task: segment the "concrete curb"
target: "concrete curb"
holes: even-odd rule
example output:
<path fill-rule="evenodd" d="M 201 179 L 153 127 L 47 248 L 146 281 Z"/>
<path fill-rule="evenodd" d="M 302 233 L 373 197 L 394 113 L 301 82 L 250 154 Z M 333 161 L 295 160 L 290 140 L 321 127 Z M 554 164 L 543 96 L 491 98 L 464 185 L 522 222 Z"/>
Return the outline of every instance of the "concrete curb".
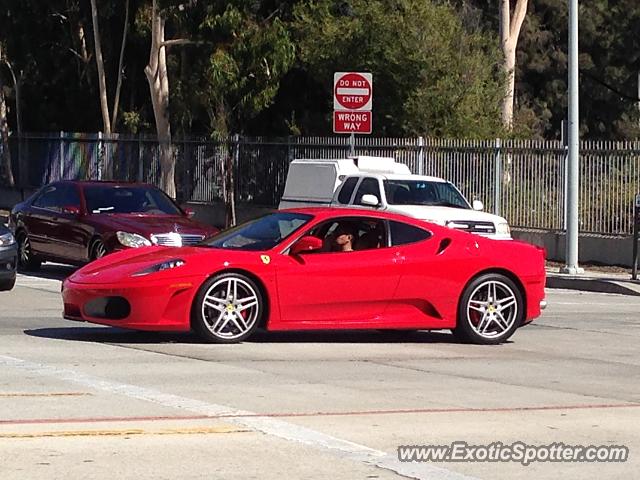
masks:
<path fill-rule="evenodd" d="M 584 276 L 571 276 L 551 273 L 547 273 L 546 287 L 553 289 L 565 289 L 604 293 L 620 294 L 634 296 L 640 296 L 640 281 L 627 280 L 615 278 Z"/>

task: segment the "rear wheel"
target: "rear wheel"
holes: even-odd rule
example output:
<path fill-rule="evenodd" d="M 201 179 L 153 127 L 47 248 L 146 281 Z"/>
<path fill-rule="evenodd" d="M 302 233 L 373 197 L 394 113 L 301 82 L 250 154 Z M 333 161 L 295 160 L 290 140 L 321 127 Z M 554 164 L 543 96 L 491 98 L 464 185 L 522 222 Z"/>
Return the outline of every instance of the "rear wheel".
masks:
<path fill-rule="evenodd" d="M 498 344 L 507 340 L 522 323 L 524 312 L 524 303 L 521 292 L 512 280 L 502 274 L 486 274 L 478 277 L 469 284 L 463 293 L 458 309 L 457 325 L 453 332 L 455 336 L 465 342 L 481 344 Z"/>
<path fill-rule="evenodd" d="M 195 331 L 205 340 L 215 343 L 236 343 L 247 339 L 256 329 L 261 320 L 264 310 L 264 302 L 261 291 L 254 281 L 244 275 L 237 273 L 222 273 L 206 281 L 200 289 L 197 295 L 192 308 L 192 325 Z"/>
<path fill-rule="evenodd" d="M 29 237 L 26 231 L 22 230 L 17 234 L 18 249 L 19 247 L 18 265 L 21 270 L 38 270 L 41 265 L 41 260 L 36 257 L 33 253 Z"/>

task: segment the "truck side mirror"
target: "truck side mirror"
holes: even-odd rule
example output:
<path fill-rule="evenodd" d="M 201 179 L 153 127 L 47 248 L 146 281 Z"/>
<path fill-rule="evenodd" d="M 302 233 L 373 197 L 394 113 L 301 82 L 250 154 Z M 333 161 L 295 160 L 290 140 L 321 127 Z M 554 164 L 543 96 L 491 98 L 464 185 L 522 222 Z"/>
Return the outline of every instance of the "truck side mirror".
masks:
<path fill-rule="evenodd" d="M 366 194 L 362 196 L 360 203 L 362 205 L 376 207 L 380 204 L 380 202 L 376 195 L 371 194 Z"/>
<path fill-rule="evenodd" d="M 473 200 L 472 206 L 473 210 L 480 211 L 482 211 L 484 208 L 483 202 L 482 202 L 479 200 Z"/>

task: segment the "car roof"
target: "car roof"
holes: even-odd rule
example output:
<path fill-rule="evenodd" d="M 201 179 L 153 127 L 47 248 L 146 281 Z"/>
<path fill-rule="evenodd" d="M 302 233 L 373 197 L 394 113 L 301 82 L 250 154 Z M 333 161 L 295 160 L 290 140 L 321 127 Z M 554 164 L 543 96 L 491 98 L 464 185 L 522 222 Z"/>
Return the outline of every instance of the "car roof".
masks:
<path fill-rule="evenodd" d="M 97 180 L 59 180 L 61 181 L 51 182 L 53 184 L 71 184 L 81 186 L 103 186 L 126 187 L 131 187 L 135 186 L 144 187 L 155 187 L 154 185 L 147 183 L 135 182 L 119 181 Z"/>
<path fill-rule="evenodd" d="M 424 181 L 428 181 L 440 183 L 447 183 L 447 180 L 439 177 L 419 175 L 409 174 L 397 174 L 375 173 L 359 172 L 361 173 L 355 174 L 347 175 L 347 177 L 372 177 L 385 180 L 401 180 Z"/>
<path fill-rule="evenodd" d="M 275 211 L 274 213 L 281 212 L 302 213 L 312 215 L 319 219 L 327 219 L 338 216 L 343 217 L 372 217 L 376 218 L 400 221 L 406 223 L 420 225 L 426 222 L 415 218 L 391 212 L 386 212 L 363 208 L 333 207 L 304 207 L 300 208 L 294 208 Z"/>

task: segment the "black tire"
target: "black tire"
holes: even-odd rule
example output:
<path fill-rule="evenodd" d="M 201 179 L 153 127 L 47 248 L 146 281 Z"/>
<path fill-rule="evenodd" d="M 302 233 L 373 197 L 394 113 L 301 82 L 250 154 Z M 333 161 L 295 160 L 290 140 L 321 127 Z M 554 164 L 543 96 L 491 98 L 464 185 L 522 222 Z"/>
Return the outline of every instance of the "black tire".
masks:
<path fill-rule="evenodd" d="M 93 241 L 90 248 L 90 256 L 89 254 L 90 261 L 93 261 L 103 257 L 107 254 L 106 248 L 102 240 L 98 238 Z"/>
<path fill-rule="evenodd" d="M 28 271 L 35 271 L 40 269 L 42 261 L 33 254 L 29 237 L 26 231 L 22 230 L 17 233 L 17 239 L 19 251 L 18 254 L 18 266 L 19 270 Z"/>
<path fill-rule="evenodd" d="M 0 291 L 9 291 L 13 289 L 15 285 L 16 281 L 15 277 L 14 279 L 0 281 Z"/>
<path fill-rule="evenodd" d="M 262 291 L 254 281 L 248 277 L 239 273 L 231 272 L 218 274 L 204 282 L 194 300 L 191 313 L 191 321 L 194 331 L 205 341 L 213 343 L 237 343 L 247 339 L 252 335 L 261 323 L 265 311 Z"/>
<path fill-rule="evenodd" d="M 524 302 L 521 291 L 511 279 L 501 274 L 490 273 L 481 275 L 472 280 L 465 289 L 459 302 L 456 328 L 452 330 L 456 338 L 464 342 L 487 345 L 499 344 L 507 340 L 522 323 L 525 314 L 524 309 Z"/>

